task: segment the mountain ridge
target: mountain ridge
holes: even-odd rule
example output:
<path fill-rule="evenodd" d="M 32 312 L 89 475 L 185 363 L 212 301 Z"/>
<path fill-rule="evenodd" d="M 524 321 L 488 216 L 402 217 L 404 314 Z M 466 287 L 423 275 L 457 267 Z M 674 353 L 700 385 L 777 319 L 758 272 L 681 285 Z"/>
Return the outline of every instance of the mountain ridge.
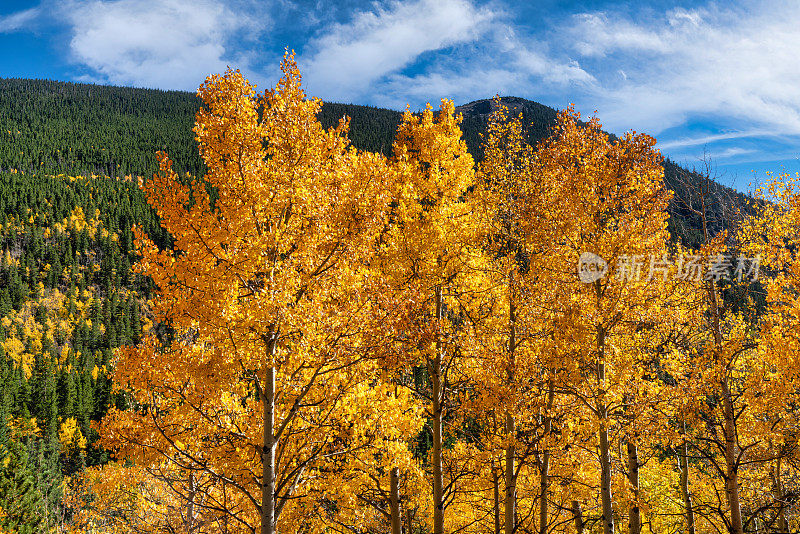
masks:
<path fill-rule="evenodd" d="M 0 171 L 14 169 L 23 171 L 74 174 L 106 174 L 110 176 L 140 175 L 148 176 L 157 170 L 155 151 L 167 150 L 177 171 L 201 175 L 204 171 L 192 130 L 195 114 L 202 102 L 194 93 L 21 78 L 0 78 Z M 356 148 L 390 154 L 396 128 L 402 119 L 402 112 L 373 106 L 324 102 L 318 118 L 326 128 L 335 125 L 344 114 L 350 117 L 350 140 Z M 665 158 L 665 185 L 676 193 L 671 207 L 673 235 L 692 245 L 698 241 L 699 222 L 696 215 L 681 206 L 690 195 L 692 187 L 705 179 Z M 549 135 L 558 113 L 556 109 L 522 97 L 506 96 L 499 99 L 513 114 L 522 113 L 529 141 L 534 145 Z M 492 98 L 476 100 L 457 106 L 456 111 L 463 114 L 462 133 L 469 150 L 478 162 L 482 159 L 482 135 L 495 104 Z M 727 212 L 745 209 L 748 197 L 710 180 L 712 231 L 723 228 Z"/>

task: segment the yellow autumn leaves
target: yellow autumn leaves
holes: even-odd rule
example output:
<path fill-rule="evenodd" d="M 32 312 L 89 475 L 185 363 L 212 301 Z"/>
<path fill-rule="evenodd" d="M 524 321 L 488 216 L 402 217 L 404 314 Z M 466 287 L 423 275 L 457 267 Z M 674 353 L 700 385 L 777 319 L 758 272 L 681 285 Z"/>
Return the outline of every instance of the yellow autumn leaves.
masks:
<path fill-rule="evenodd" d="M 102 442 L 121 462 L 90 473 L 98 499 L 81 513 L 84 527 L 149 532 L 335 532 L 405 528 L 432 532 L 573 531 L 573 525 L 595 524 L 608 533 L 625 524 L 638 534 L 643 517 L 658 529 L 688 528 L 676 461 L 682 444 L 691 442 L 696 460 L 687 481 L 699 506 L 712 506 L 718 454 L 704 448 L 709 435 L 726 417 L 716 399 L 732 381 L 746 441 L 779 440 L 789 414 L 760 405 L 764 383 L 788 378 L 776 359 L 797 320 L 797 301 L 768 315 L 775 325 L 757 353 L 749 344 L 755 326 L 736 313 L 718 319 L 725 340 L 712 340 L 709 295 L 719 295 L 718 287 L 664 279 L 622 280 L 610 276 L 585 285 L 577 276 L 576 260 L 583 251 L 600 255 L 613 266 L 629 255 L 666 255 L 669 193 L 664 189 L 661 159 L 651 137 L 631 134 L 611 140 L 594 117 L 585 125 L 572 109 L 560 113 L 551 137 L 535 149 L 525 142 L 522 123 L 500 108 L 490 119 L 483 162 L 477 166 L 466 149 L 452 102 L 403 116 L 391 157 L 356 150 L 349 145 L 347 120 L 326 131 L 316 119 L 322 102 L 305 97 L 293 57 L 287 56 L 279 85 L 259 96 L 238 70 L 210 76 L 198 92 L 204 103 L 194 130 L 208 171 L 203 178 L 176 176 L 166 153 L 159 154 L 160 172 L 140 185 L 175 243 L 164 250 L 137 230 L 138 271 L 151 277 L 157 290 L 148 311 L 155 325 L 139 345 L 119 351 L 114 383 L 129 396 L 133 410 L 112 410 L 101 426 Z M 774 301 L 796 277 L 778 242 L 791 232 L 796 194 L 781 191 L 782 209 L 764 216 L 783 224 L 764 239 L 764 224 L 749 232 L 753 248 L 784 262 L 784 277 L 769 288 Z M 763 446 L 747 490 L 753 495 L 774 461 Z M 697 520 L 702 529 L 716 529 L 734 505 L 718 502 L 718 515 Z M 64 440 L 75 442 L 68 420 L 62 430 Z M 797 360 L 796 342 L 785 355 Z M 770 363 L 759 373 L 757 356 Z"/>

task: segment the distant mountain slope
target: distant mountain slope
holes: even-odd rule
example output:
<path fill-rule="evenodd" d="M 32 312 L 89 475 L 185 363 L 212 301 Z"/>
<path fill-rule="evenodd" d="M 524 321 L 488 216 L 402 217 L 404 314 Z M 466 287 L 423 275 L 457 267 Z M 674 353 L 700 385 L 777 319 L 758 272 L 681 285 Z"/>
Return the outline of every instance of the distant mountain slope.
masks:
<path fill-rule="evenodd" d="M 192 131 L 194 116 L 200 105 L 199 99 L 190 92 L 127 88 L 29 79 L 0 79 L 0 171 L 14 169 L 31 172 L 65 173 L 70 174 L 149 175 L 156 170 L 155 151 L 166 150 L 175 163 L 176 171 L 197 174 L 204 172 Z M 395 131 L 403 114 L 398 111 L 351 104 L 325 103 L 318 117 L 325 127 L 334 125 L 345 115 L 350 117 L 350 136 L 355 147 L 390 154 Z M 696 216 L 682 206 L 681 199 L 687 198 L 688 188 L 701 182 L 701 177 L 667 160 L 665 164 L 666 185 L 676 192 L 671 231 L 688 243 L 697 243 L 699 225 Z M 535 143 L 546 137 L 555 121 L 557 113 L 555 109 L 518 97 L 504 97 L 500 100 L 514 112 L 522 113 L 530 142 Z M 482 157 L 481 138 L 494 105 L 490 98 L 458 106 L 456 110 L 464 115 L 462 128 L 469 150 L 479 161 Z M 713 230 L 719 230 L 727 214 L 746 205 L 746 196 L 713 182 L 710 210 L 714 216 Z"/>
<path fill-rule="evenodd" d="M 500 102 L 508 108 L 510 115 L 515 116 L 521 113 L 523 117 L 523 122 L 527 125 L 528 137 L 529 142 L 535 144 L 549 135 L 551 127 L 556 122 L 557 110 L 536 102 L 517 97 L 502 97 Z M 464 118 L 462 125 L 464 132 L 464 137 L 472 154 L 478 159 L 482 159 L 483 154 L 481 133 L 485 132 L 489 116 L 494 111 L 496 106 L 493 99 L 485 99 L 475 101 L 456 107 L 456 111 L 462 113 Z"/>
<path fill-rule="evenodd" d="M 0 79 L 0 170 L 16 169 L 28 172 L 44 171 L 54 173 L 90 173 L 123 176 L 127 174 L 151 174 L 156 168 L 155 150 L 167 149 L 180 171 L 199 172 L 202 166 L 192 131 L 194 116 L 200 105 L 196 96 L 186 92 L 127 88 L 26 79 Z"/>

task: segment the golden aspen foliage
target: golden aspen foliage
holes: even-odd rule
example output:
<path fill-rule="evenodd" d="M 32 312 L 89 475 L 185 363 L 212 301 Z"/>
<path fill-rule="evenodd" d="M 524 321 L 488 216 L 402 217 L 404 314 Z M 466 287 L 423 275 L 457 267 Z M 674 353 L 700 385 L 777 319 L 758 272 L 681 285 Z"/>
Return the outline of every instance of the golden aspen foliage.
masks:
<path fill-rule="evenodd" d="M 612 141 L 594 116 L 586 125 L 579 122 L 580 115 L 569 109 L 560 113 L 552 136 L 540 145 L 537 155 L 537 168 L 557 190 L 548 259 L 550 276 L 566 298 L 553 300 L 551 312 L 565 319 L 558 324 L 563 328 L 555 335 L 569 356 L 560 368 L 560 390 L 581 402 L 582 432 L 595 433 L 599 468 L 598 479 L 603 533 L 614 532 L 614 487 L 625 484 L 610 457 L 625 427 L 625 412 L 637 393 L 630 388 L 645 383 L 647 368 L 640 360 L 641 347 L 637 347 L 636 331 L 643 325 L 656 322 L 660 313 L 659 298 L 664 290 L 663 280 L 635 270 L 633 262 L 652 257 L 660 258 L 666 252 L 668 192 L 664 188 L 660 153 L 652 147 L 656 140 L 646 135 L 630 133 Z M 602 258 L 608 266 L 608 274 L 592 280 L 581 280 L 578 275 L 579 260 L 586 252 Z"/>
<path fill-rule="evenodd" d="M 448 464 L 443 457 L 443 421 L 451 412 L 454 391 L 463 380 L 461 354 L 465 331 L 454 324 L 464 292 L 469 290 L 470 265 L 481 255 L 471 205 L 463 198 L 474 184 L 474 161 L 467 151 L 459 125 L 462 117 L 454 114 L 453 102 L 444 99 L 436 115 L 429 105 L 421 114 L 416 115 L 407 110 L 397 131 L 392 166 L 398 185 L 390 221 L 390 227 L 381 253 L 382 271 L 405 301 L 414 303 L 405 341 L 408 348 L 407 363 L 417 367 L 426 375 L 425 384 L 418 384 L 417 391 L 425 403 L 431 442 L 428 462 L 432 489 L 430 525 L 435 534 L 444 533 L 446 503 L 458 488 L 450 482 L 459 470 L 445 472 Z"/>
<path fill-rule="evenodd" d="M 62 446 L 62 450 L 68 451 L 75 448 L 81 449 L 85 449 L 86 445 L 86 440 L 83 436 L 76 420 L 74 417 L 69 417 L 62 422 L 59 432 L 59 440 Z"/>
<path fill-rule="evenodd" d="M 102 251 L 75 251 L 73 265 L 44 264 L 29 287 L 33 299 L 0 317 L 2 351 L 18 377 L 34 378 L 41 363 L 60 371 L 65 385 L 79 375 L 82 387 L 116 385 L 101 403 L 116 405 L 98 425 L 72 412 L 48 422 L 27 415 L 8 419 L 7 428 L 34 440 L 50 431 L 70 462 L 92 454 L 95 429 L 116 460 L 68 479 L 63 505 L 72 514 L 68 532 L 201 533 L 409 533 L 678 533 L 789 531 L 800 523 L 792 505 L 797 494 L 800 353 L 799 178 L 781 175 L 763 191 L 737 237 L 743 253 L 762 259 L 766 300 L 728 301 L 753 289 L 740 279 L 726 285 L 677 273 L 672 259 L 692 257 L 704 265 L 735 251 L 728 234 L 710 235 L 696 252 L 668 239 L 670 193 L 664 188 L 662 159 L 652 138 L 632 132 L 616 138 L 604 132 L 596 116 L 584 123 L 572 107 L 558 114 L 551 137 L 531 147 L 521 117 L 513 117 L 498 98 L 487 125 L 482 161 L 477 166 L 466 147 L 453 102 L 403 115 L 390 158 L 350 146 L 347 117 L 328 130 L 318 120 L 322 103 L 306 96 L 293 55 L 286 53 L 279 83 L 261 94 L 236 69 L 208 77 L 198 92 L 203 104 L 193 129 L 207 172 L 202 178 L 176 172 L 167 153 L 158 153 L 159 173 L 138 183 L 169 237 L 136 228 L 136 273 L 155 288 L 148 297 L 119 291 L 144 311 L 141 342 L 118 350 L 114 363 L 82 355 L 67 341 L 73 333 L 112 337 L 93 279 L 101 271 Z M 120 239 L 94 209 L 69 206 L 41 235 L 46 240 L 86 237 L 111 243 Z M 3 236 L 36 226 L 42 215 L 25 211 L 2 222 Z M 0 265 L 28 270 L 15 247 L 1 251 Z M 77 265 L 81 279 L 66 291 L 39 282 L 61 276 L 72 283 Z M 62 179 L 93 182 L 96 176 Z"/>
<path fill-rule="evenodd" d="M 475 244 L 473 236 L 476 229 L 470 220 L 470 205 L 461 198 L 474 183 L 473 160 L 461 138 L 460 116 L 454 115 L 453 101 L 443 100 L 436 116 L 429 105 L 419 116 L 406 111 L 397 132 L 392 163 L 398 184 L 397 205 L 393 211 L 393 231 L 385 252 L 397 272 L 393 275 L 399 280 L 407 280 L 430 291 L 436 287 L 446 285 L 463 271 L 467 258 Z"/>
<path fill-rule="evenodd" d="M 798 517 L 787 501 L 794 490 L 798 455 L 797 432 L 800 416 L 797 410 L 800 370 L 800 266 L 798 254 L 800 236 L 800 177 L 786 173 L 771 175 L 766 185 L 755 192 L 754 214 L 741 225 L 739 236 L 747 255 L 760 261 L 759 281 L 766 290 L 765 310 L 761 317 L 757 339 L 757 348 L 746 352 L 736 360 L 736 382 L 742 383 L 745 394 L 743 402 L 749 409 L 742 427 L 750 439 L 746 443 L 754 448 L 748 455 L 753 461 L 753 473 L 744 497 L 756 500 L 772 517 L 778 527 L 787 531 L 798 527 Z M 742 372 L 743 367 L 751 372 Z"/>
<path fill-rule="evenodd" d="M 390 172 L 383 156 L 357 151 L 349 146 L 346 120 L 327 131 L 315 119 L 322 102 L 305 97 L 293 57 L 287 54 L 282 65 L 284 75 L 276 87 L 260 96 L 237 70 L 209 77 L 198 92 L 205 105 L 197 115 L 195 133 L 208 171 L 203 180 L 177 177 L 166 154 L 160 153 L 161 171 L 141 186 L 165 227 L 174 237 L 174 247 L 162 250 L 137 230 L 138 272 L 151 276 L 157 289 L 149 311 L 157 328 L 138 345 L 120 351 L 114 379 L 118 387 L 129 390 L 137 410 L 111 412 L 102 425 L 103 444 L 115 450 L 118 458 L 129 458 L 172 492 L 199 532 L 213 532 L 220 517 L 227 517 L 229 531 L 291 532 L 301 521 L 311 533 L 323 528 L 314 516 L 330 520 L 331 506 L 348 487 L 337 487 L 346 467 L 330 460 L 346 453 L 359 438 L 346 411 L 364 402 L 364 411 L 383 409 L 356 393 L 379 372 L 370 351 L 381 339 L 365 332 L 380 332 L 383 321 L 393 310 L 376 306 L 383 283 L 369 267 L 378 237 L 387 224 Z M 398 421 L 386 431 L 405 427 Z"/>
<path fill-rule="evenodd" d="M 472 406 L 485 425 L 483 445 L 495 455 L 496 467 L 484 471 L 484 484 L 501 494 L 504 532 L 538 528 L 542 515 L 549 521 L 547 498 L 541 499 L 541 481 L 550 475 L 552 449 L 563 449 L 563 444 L 556 444 L 553 433 L 555 362 L 560 358 L 553 339 L 552 316 L 542 302 L 552 300 L 555 286 L 547 276 L 548 258 L 546 250 L 553 226 L 550 216 L 548 197 L 558 189 L 537 171 L 535 150 L 525 140 L 521 117 L 509 118 L 507 110 L 497 98 L 494 113 L 490 116 L 484 147 L 485 157 L 478 168 L 478 183 L 471 198 L 480 223 L 480 233 L 486 259 L 479 267 L 482 278 L 473 278 L 480 286 L 470 314 L 474 339 L 471 344 L 476 367 L 473 373 L 477 394 Z M 489 513 L 482 521 L 486 526 L 492 519 Z"/>

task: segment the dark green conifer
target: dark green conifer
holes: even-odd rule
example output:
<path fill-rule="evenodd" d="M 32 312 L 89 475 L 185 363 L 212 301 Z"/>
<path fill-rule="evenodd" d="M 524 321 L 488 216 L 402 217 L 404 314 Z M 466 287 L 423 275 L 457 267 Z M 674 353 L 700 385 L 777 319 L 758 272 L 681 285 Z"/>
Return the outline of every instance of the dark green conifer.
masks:
<path fill-rule="evenodd" d="M 0 447 L 0 508 L 5 512 L 5 517 L 0 518 L 0 527 L 7 531 L 22 534 L 38 534 L 43 523 L 42 510 L 42 497 L 36 487 L 36 479 L 28 463 L 28 455 L 22 443 L 17 440 L 9 440 L 6 444 Z"/>

